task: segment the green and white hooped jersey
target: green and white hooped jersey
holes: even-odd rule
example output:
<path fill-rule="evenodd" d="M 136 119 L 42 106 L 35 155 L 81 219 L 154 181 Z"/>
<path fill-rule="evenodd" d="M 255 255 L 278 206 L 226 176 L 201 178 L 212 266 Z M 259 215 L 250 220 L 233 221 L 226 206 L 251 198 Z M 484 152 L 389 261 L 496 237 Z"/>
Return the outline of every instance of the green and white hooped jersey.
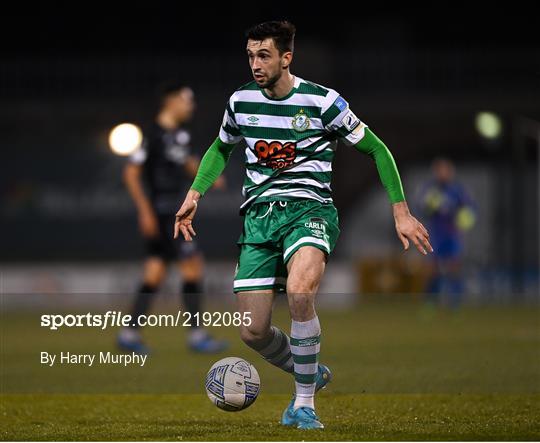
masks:
<path fill-rule="evenodd" d="M 325 203 L 332 202 L 331 191 L 332 164 L 338 138 L 350 145 L 358 143 L 363 137 L 366 125 L 360 121 L 350 109 L 348 103 L 334 90 L 295 77 L 294 87 L 288 95 L 280 99 L 271 99 L 253 81 L 238 89 L 231 97 L 228 102 L 219 136 L 222 141 L 229 144 L 239 143 L 243 138 L 246 142 L 245 157 L 246 175 L 243 187 L 243 194 L 246 199 L 241 207 L 241 211 L 254 202 L 278 200 L 312 199 Z"/>

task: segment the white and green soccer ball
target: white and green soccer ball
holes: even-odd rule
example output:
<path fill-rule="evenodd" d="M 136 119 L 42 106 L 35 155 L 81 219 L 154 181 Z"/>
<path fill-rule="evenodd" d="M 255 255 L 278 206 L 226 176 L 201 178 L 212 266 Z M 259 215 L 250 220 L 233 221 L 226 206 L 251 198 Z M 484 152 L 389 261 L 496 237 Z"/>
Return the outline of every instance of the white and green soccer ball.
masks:
<path fill-rule="evenodd" d="M 205 388 L 209 398 L 218 408 L 228 411 L 239 411 L 248 407 L 256 400 L 260 390 L 260 378 L 258 373 L 254 366 L 242 358 L 232 357 L 227 357 L 216 362 L 210 369 L 206 377 Z"/>

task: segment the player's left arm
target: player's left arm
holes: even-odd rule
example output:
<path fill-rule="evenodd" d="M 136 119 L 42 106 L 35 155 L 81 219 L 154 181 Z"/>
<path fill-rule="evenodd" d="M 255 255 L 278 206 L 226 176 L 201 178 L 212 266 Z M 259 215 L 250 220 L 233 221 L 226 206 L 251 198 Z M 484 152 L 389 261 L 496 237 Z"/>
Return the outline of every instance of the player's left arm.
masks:
<path fill-rule="evenodd" d="M 356 149 L 368 155 L 375 161 L 380 178 L 386 190 L 392 205 L 396 231 L 399 238 L 402 242 L 405 250 L 409 248 L 409 241 L 412 241 L 421 253 L 433 252 L 433 249 L 429 242 L 429 235 L 427 230 L 410 212 L 405 197 L 402 184 L 396 164 L 390 151 L 384 143 L 368 128 L 363 128 L 364 133 L 363 137 L 354 145 Z"/>

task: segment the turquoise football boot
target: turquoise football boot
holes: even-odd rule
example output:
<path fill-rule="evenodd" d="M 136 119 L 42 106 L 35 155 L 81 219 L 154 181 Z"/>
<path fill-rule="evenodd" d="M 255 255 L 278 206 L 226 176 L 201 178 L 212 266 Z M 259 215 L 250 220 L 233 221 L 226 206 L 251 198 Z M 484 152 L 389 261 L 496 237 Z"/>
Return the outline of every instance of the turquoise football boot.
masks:
<path fill-rule="evenodd" d="M 318 371 L 316 379 L 316 387 L 315 392 L 325 388 L 328 383 L 332 380 L 332 375 L 330 369 L 326 365 L 320 364 L 318 366 Z M 282 415 L 281 424 L 285 426 L 292 426 L 296 424 L 296 421 L 294 417 L 294 409 L 295 395 L 293 395 L 292 399 Z"/>
<path fill-rule="evenodd" d="M 322 389 L 326 388 L 327 384 L 331 382 L 332 378 L 332 374 L 330 370 L 326 365 L 320 364 L 318 366 L 318 371 L 316 379 L 316 387 L 315 392 L 317 392 Z"/>
<path fill-rule="evenodd" d="M 294 411 L 293 416 L 294 421 L 293 426 L 299 429 L 323 429 L 324 425 L 320 422 L 318 417 L 313 409 L 308 407 L 300 407 Z"/>

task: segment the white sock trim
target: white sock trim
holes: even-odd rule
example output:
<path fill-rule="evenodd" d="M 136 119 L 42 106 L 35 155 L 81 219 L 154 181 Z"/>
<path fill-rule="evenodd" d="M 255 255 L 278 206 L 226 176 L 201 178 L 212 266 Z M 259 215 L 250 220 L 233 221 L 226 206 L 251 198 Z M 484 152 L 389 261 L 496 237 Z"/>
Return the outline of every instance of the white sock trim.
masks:
<path fill-rule="evenodd" d="M 319 320 L 317 314 L 313 319 L 303 322 L 292 320 L 291 331 L 291 337 L 299 339 L 319 336 L 321 333 L 321 328 Z"/>
<path fill-rule="evenodd" d="M 293 409 L 295 410 L 301 407 L 307 407 L 313 409 L 315 409 L 314 400 L 314 394 L 312 395 L 305 395 L 299 394 L 297 393 L 294 404 Z"/>

